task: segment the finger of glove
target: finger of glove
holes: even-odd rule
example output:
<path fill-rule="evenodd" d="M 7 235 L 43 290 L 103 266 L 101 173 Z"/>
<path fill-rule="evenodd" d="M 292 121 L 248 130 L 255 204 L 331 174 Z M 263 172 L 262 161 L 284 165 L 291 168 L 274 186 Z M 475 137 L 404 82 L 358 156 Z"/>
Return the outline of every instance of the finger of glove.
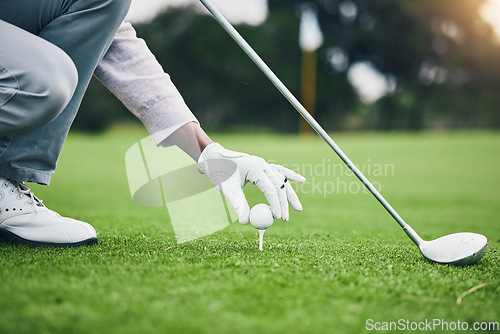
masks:
<path fill-rule="evenodd" d="M 293 208 L 297 211 L 302 211 L 303 209 L 302 205 L 297 195 L 292 186 L 289 182 L 285 182 L 285 187 L 288 201 L 292 207 Z"/>
<path fill-rule="evenodd" d="M 280 165 L 273 164 L 269 164 L 271 168 L 278 172 L 284 176 L 288 179 L 295 182 L 301 183 L 305 181 L 306 179 L 305 177 L 295 172 L 294 171 Z"/>
<path fill-rule="evenodd" d="M 249 205 L 242 189 L 236 185 L 229 185 L 225 183 L 220 185 L 221 191 L 225 198 L 229 201 L 230 205 L 234 208 L 239 218 L 239 222 L 244 225 L 248 224 L 249 221 L 250 211 Z"/>
<path fill-rule="evenodd" d="M 282 215 L 281 210 L 279 198 L 276 188 L 272 182 L 263 170 L 257 171 L 252 171 L 248 174 L 247 179 L 258 187 L 263 194 L 266 198 L 270 206 L 272 212 L 275 219 L 281 219 Z"/>
<path fill-rule="evenodd" d="M 270 168 L 264 170 L 275 187 L 278 194 L 280 205 L 282 217 L 283 221 L 289 221 L 289 210 L 286 190 L 284 181 L 285 177 L 276 171 Z"/>

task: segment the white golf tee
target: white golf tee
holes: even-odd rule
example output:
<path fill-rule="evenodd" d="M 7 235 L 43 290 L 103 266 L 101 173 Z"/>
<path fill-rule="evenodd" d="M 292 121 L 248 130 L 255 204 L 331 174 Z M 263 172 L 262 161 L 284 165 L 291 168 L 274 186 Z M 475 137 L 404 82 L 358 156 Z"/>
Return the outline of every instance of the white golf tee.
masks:
<path fill-rule="evenodd" d="M 262 251 L 263 249 L 263 238 L 265 231 L 266 230 L 258 230 L 259 232 L 259 250 Z"/>

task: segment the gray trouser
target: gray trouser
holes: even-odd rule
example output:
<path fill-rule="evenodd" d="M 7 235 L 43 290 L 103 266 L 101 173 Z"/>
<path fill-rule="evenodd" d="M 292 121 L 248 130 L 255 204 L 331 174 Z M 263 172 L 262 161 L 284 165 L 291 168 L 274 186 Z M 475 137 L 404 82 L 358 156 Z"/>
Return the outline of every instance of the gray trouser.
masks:
<path fill-rule="evenodd" d="M 43 184 L 48 184 L 71 124 L 75 117 L 87 86 L 98 63 L 106 52 L 117 30 L 127 13 L 131 0 L 0 0 L 0 177 Z"/>

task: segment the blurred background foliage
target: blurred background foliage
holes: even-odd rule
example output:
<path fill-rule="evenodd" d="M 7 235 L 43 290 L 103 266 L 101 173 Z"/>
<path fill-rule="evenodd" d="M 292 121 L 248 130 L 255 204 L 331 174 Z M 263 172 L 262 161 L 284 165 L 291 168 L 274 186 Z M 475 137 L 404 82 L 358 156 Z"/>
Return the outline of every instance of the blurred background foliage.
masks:
<path fill-rule="evenodd" d="M 318 0 L 307 2 L 316 8 L 325 41 L 318 51 L 316 118 L 328 130 L 410 130 L 483 128 L 496 129 L 500 127 L 500 44 L 491 26 L 484 22 L 480 14 L 483 0 L 342 0 Z M 284 132 L 298 131 L 299 117 L 292 107 L 212 18 L 191 7 L 169 8 L 150 22 L 135 25 L 139 37 L 143 38 L 178 88 L 204 127 L 215 130 L 254 128 Z M 268 0 L 269 13 L 267 19 L 259 26 L 237 25 L 237 29 L 297 97 L 300 93 L 301 55 L 298 39 L 301 7 L 305 2 L 301 0 Z M 116 122 L 131 121 L 135 118 L 95 78 L 90 86 L 74 125 L 75 128 L 92 131 L 102 131 Z M 385 89 L 380 98 L 369 100 L 358 91 L 352 76 L 356 67 L 368 69 L 377 74 Z"/>

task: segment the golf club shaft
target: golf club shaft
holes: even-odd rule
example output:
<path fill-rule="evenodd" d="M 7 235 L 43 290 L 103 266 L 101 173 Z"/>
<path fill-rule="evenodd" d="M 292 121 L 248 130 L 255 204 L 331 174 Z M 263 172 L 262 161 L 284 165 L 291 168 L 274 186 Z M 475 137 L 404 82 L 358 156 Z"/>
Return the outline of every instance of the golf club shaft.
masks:
<path fill-rule="evenodd" d="M 363 174 L 345 154 L 315 119 L 310 114 L 295 97 L 253 49 L 209 0 L 199 0 L 235 41 L 260 69 L 309 124 L 318 134 L 335 152 L 340 158 L 376 198 L 380 203 L 399 224 L 414 243 L 418 246 L 423 241 L 418 235 L 399 215 Z"/>

